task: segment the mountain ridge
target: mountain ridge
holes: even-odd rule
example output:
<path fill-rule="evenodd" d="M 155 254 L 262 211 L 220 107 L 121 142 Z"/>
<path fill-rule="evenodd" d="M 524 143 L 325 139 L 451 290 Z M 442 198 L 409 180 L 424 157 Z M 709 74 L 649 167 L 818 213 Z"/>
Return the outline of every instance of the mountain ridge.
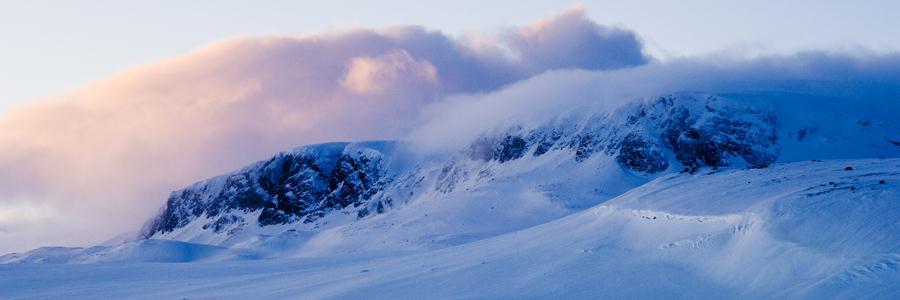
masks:
<path fill-rule="evenodd" d="M 740 167 L 763 168 L 779 159 L 786 143 L 823 143 L 814 137 L 830 142 L 829 131 L 812 126 L 783 128 L 784 119 L 775 101 L 758 103 L 701 93 L 676 93 L 629 103 L 609 110 L 573 111 L 536 124 L 521 123 L 489 129 L 458 152 L 433 159 L 425 159 L 414 151 L 411 144 L 399 141 L 329 143 L 300 147 L 246 167 L 240 171 L 213 178 L 172 194 L 164 211 L 146 227 L 142 234 L 144 238 L 158 238 L 232 246 L 265 237 L 277 236 L 293 230 L 315 235 L 421 199 L 458 197 L 475 189 L 492 189 L 491 185 L 532 172 L 554 172 L 563 166 L 587 169 L 581 177 L 562 180 L 528 179 L 534 193 L 549 195 L 548 207 L 562 205 L 562 215 L 592 206 L 662 174 L 677 172 L 695 173 L 699 168 Z M 612 186 L 606 195 L 584 203 L 564 203 L 570 199 L 598 193 L 597 186 Z M 857 124 L 864 138 L 892 133 L 872 130 L 865 124 L 890 122 L 877 119 Z M 509 221 L 518 225 L 506 231 L 540 224 L 514 217 Z M 577 189 L 564 188 L 554 196 L 555 187 L 570 185 L 572 180 L 584 182 Z M 850 145 L 864 152 L 873 147 L 853 141 Z M 461 233 L 465 235 L 488 237 L 491 233 Z M 621 173 L 621 177 L 597 175 L 605 172 Z M 238 232 L 248 228 L 246 236 L 237 239 Z M 518 165 L 525 166 L 525 170 L 515 171 Z M 204 201 L 191 200 L 199 195 Z M 814 152 L 806 159 L 816 159 Z"/>

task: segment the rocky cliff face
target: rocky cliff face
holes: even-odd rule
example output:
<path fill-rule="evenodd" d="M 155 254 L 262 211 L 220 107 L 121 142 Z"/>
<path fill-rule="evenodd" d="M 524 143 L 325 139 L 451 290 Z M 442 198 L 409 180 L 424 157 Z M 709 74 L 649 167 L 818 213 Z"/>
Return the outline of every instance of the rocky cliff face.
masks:
<path fill-rule="evenodd" d="M 483 136 L 469 147 L 469 158 L 502 162 L 520 158 L 527 155 L 539 156 L 549 151 L 558 150 L 572 151 L 576 160 L 582 161 L 598 154 L 614 156 L 623 167 L 639 173 L 656 173 L 664 171 L 674 164 L 690 168 L 727 166 L 738 162 L 754 166 L 771 163 L 777 158 L 779 151 L 775 129 L 776 115 L 771 109 L 743 106 L 713 95 L 681 94 L 661 97 L 649 101 L 628 105 L 613 112 L 592 114 L 579 118 L 560 118 L 534 128 L 518 126 Z"/>
<path fill-rule="evenodd" d="M 309 224 L 337 211 L 359 218 L 382 212 L 399 200 L 406 201 L 422 189 L 451 194 L 462 180 L 492 177 L 492 171 L 483 166 L 503 165 L 512 161 L 539 157 L 552 152 L 569 154 L 574 162 L 580 163 L 599 155 L 613 158 L 622 168 L 636 174 L 649 175 L 682 170 L 692 172 L 698 168 L 734 165 L 763 166 L 776 160 L 780 150 L 775 130 L 776 114 L 769 108 L 745 106 L 714 95 L 678 94 L 633 103 L 612 111 L 575 113 L 532 126 L 522 125 L 496 129 L 479 137 L 458 155 L 438 160 L 416 161 L 411 168 L 390 168 L 389 161 L 398 154 L 393 150 L 404 145 L 391 142 L 337 143 L 308 146 L 285 152 L 236 172 L 207 180 L 171 194 L 163 211 L 144 230 L 144 237 L 160 236 L 191 224 L 217 234 L 232 235 L 251 225 L 260 227 L 289 224 Z"/>
<path fill-rule="evenodd" d="M 332 211 L 358 206 L 389 182 L 384 169 L 384 151 L 394 145 L 390 141 L 358 144 L 336 143 L 307 146 L 288 152 L 283 152 L 268 160 L 254 164 L 239 171 L 200 182 L 188 188 L 173 192 L 170 196 L 164 209 L 144 230 L 145 237 L 173 231 L 195 221 L 205 222 L 202 228 L 216 233 L 241 230 L 247 223 L 253 222 L 263 226 L 301 222 L 310 223 Z M 258 212 L 256 219 L 247 219 L 248 213 Z"/>

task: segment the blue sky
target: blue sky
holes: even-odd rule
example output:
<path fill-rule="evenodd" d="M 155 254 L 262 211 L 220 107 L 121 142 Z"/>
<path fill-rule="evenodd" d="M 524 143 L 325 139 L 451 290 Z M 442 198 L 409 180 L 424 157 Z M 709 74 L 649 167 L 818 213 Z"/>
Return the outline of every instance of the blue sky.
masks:
<path fill-rule="evenodd" d="M 358 27 L 380 27 L 402 24 L 414 24 L 440 30 L 453 35 L 476 31 L 489 33 L 529 22 L 578 3 L 584 4 L 590 17 L 599 23 L 621 26 L 635 30 L 642 38 L 649 53 L 660 59 L 718 52 L 758 53 L 787 52 L 812 49 L 835 49 L 844 51 L 863 48 L 879 52 L 900 50 L 900 18 L 895 18 L 900 6 L 899 1 L 649 1 L 645 0 L 631 1 L 412 1 L 399 0 L 381 1 L 113 1 L 94 0 L 74 1 L 4 1 L 0 5 L 0 34 L 5 39 L 0 48 L 0 112 L 14 104 L 66 91 L 131 66 L 179 54 L 211 42 L 239 35 L 291 34 Z"/>

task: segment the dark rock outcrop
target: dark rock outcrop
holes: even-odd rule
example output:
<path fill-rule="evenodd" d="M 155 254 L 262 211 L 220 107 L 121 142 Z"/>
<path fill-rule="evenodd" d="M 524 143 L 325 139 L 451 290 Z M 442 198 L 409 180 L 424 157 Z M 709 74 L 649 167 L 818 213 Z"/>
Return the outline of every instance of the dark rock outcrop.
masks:
<path fill-rule="evenodd" d="M 210 219 L 202 228 L 216 232 L 228 230 L 240 230 L 240 225 L 255 221 L 261 226 L 299 222 L 313 222 L 331 211 L 360 205 L 378 191 L 389 180 L 385 177 L 383 153 L 376 149 L 356 146 L 351 148 L 348 143 L 333 143 L 304 147 L 291 152 L 280 153 L 271 159 L 255 164 L 240 171 L 201 182 L 183 190 L 172 192 L 161 214 L 145 227 L 143 235 L 149 237 L 155 234 L 173 231 L 203 217 Z M 259 211 L 257 220 L 246 220 L 246 215 Z M 386 142 L 377 144 L 383 149 Z"/>
<path fill-rule="evenodd" d="M 669 166 L 668 162 L 660 151 L 659 147 L 655 144 L 647 141 L 639 135 L 632 134 L 625 137 L 621 143 L 616 159 L 618 163 L 624 167 L 638 172 L 647 173 L 657 173 L 666 170 Z"/>
<path fill-rule="evenodd" d="M 469 146 L 469 157 L 473 159 L 504 162 L 521 158 L 529 152 L 534 156 L 539 156 L 553 150 L 567 150 L 573 152 L 575 160 L 579 162 L 586 160 L 598 153 L 614 156 L 617 162 L 625 168 L 640 173 L 657 173 L 668 169 L 674 162 L 692 169 L 706 166 L 715 167 L 726 166 L 738 159 L 751 166 L 769 164 L 777 158 L 779 151 L 775 130 L 775 116 L 773 111 L 765 108 L 744 106 L 719 97 L 710 95 L 678 94 L 626 106 L 610 113 L 595 113 L 581 120 L 557 120 L 533 129 L 526 130 L 519 126 L 485 135 Z M 669 161 L 668 157 L 673 157 L 675 161 Z"/>

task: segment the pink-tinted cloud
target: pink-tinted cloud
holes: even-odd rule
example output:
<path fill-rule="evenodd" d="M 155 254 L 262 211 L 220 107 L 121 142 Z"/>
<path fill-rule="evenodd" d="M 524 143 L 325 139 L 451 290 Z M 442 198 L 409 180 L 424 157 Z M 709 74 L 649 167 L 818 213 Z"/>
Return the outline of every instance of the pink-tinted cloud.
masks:
<path fill-rule="evenodd" d="M 430 90 L 436 90 L 438 81 L 436 68 L 429 62 L 423 59 L 417 60 L 404 50 L 397 50 L 373 58 L 369 57 L 356 57 L 348 65 L 346 74 L 340 83 L 343 87 L 358 94 L 369 95 L 383 94 L 386 90 L 399 88 L 399 92 L 405 92 L 410 89 L 423 88 Z"/>
<path fill-rule="evenodd" d="M 507 34 L 506 38 L 510 46 L 522 56 L 522 63 L 540 69 L 577 68 L 586 69 L 609 69 L 641 65 L 647 63 L 649 58 L 643 54 L 639 38 L 634 32 L 619 28 L 600 26 L 585 17 L 585 7 L 578 5 L 562 12 L 548 17 L 528 26 L 524 26 Z"/>
<path fill-rule="evenodd" d="M 424 105 L 452 94 L 485 92 L 556 67 L 609 68 L 643 63 L 640 44 L 631 32 L 595 25 L 577 8 L 525 28 L 513 29 L 508 35 L 477 43 L 455 39 L 442 33 L 412 26 L 375 30 L 354 30 L 290 37 L 240 38 L 213 44 L 184 55 L 130 69 L 91 84 L 76 91 L 18 107 L 0 117 L 0 208 L 8 213 L 0 213 L 0 252 L 51 244 L 91 244 L 109 236 L 138 227 L 163 204 L 169 191 L 298 145 L 327 141 L 392 138 L 404 131 Z M 597 61 L 618 59 L 629 56 L 628 62 Z M 626 48 L 636 52 L 622 56 Z"/>

